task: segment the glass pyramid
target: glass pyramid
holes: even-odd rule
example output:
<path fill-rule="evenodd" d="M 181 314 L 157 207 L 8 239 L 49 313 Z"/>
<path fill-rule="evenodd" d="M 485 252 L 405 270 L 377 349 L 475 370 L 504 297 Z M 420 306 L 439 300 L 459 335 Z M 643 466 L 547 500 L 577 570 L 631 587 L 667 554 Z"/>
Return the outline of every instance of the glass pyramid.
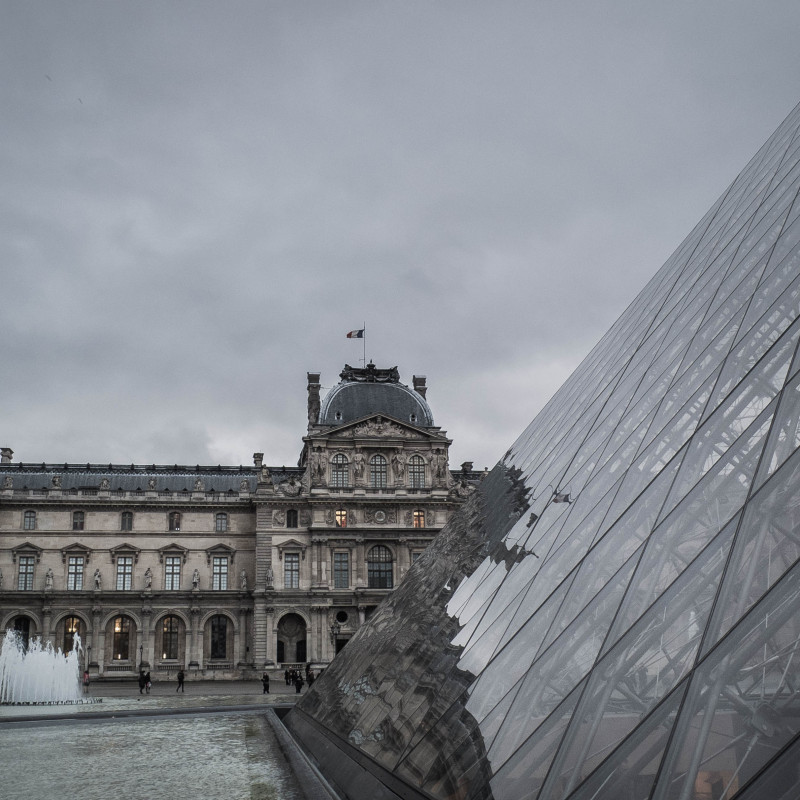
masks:
<path fill-rule="evenodd" d="M 800 232 L 800 106 L 793 111 L 506 454 L 424 556 L 286 720 L 346 797 L 525 800 L 703 800 L 800 797 Z"/>

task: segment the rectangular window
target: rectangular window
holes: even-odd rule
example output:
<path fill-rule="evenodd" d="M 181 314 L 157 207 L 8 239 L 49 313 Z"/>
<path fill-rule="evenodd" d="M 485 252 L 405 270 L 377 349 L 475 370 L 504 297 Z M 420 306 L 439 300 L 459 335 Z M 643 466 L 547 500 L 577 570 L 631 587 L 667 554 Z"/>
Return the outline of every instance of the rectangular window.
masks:
<path fill-rule="evenodd" d="M 117 556 L 117 571 L 116 590 L 130 590 L 132 587 L 132 578 L 133 556 Z"/>
<path fill-rule="evenodd" d="M 24 522 L 23 526 L 24 530 L 36 530 L 36 512 L 32 511 L 24 511 Z"/>
<path fill-rule="evenodd" d="M 349 553 L 345 552 L 338 552 L 334 554 L 334 588 L 339 589 L 344 589 L 349 588 Z"/>
<path fill-rule="evenodd" d="M 334 515 L 335 521 L 336 526 L 342 528 L 347 528 L 347 511 L 342 509 L 335 511 Z"/>
<path fill-rule="evenodd" d="M 85 519 L 85 515 L 83 511 L 73 511 L 72 529 L 77 531 L 84 530 Z"/>
<path fill-rule="evenodd" d="M 33 590 L 34 556 L 20 556 L 19 561 L 18 586 L 18 590 Z"/>
<path fill-rule="evenodd" d="M 83 589 L 84 556 L 69 556 L 68 561 L 67 590 L 79 591 Z"/>
<path fill-rule="evenodd" d="M 416 563 L 422 555 L 422 552 L 417 551 L 413 551 L 415 552 L 412 552 L 412 564 Z"/>
<path fill-rule="evenodd" d="M 215 519 L 215 528 L 216 532 L 224 532 L 228 530 L 228 519 L 227 514 L 223 513 L 217 513 Z"/>
<path fill-rule="evenodd" d="M 298 528 L 298 511 L 295 509 L 288 509 L 287 512 L 287 517 L 286 524 L 287 528 Z"/>
<path fill-rule="evenodd" d="M 425 528 L 425 512 L 422 510 L 413 510 L 413 528 Z"/>
<path fill-rule="evenodd" d="M 171 591 L 180 589 L 181 556 L 167 556 L 165 559 L 165 590 Z"/>
<path fill-rule="evenodd" d="M 212 589 L 223 591 L 228 589 L 228 557 L 214 556 L 212 564 Z"/>
<path fill-rule="evenodd" d="M 300 555 L 297 553 L 286 553 L 284 556 L 284 588 L 299 588 L 299 565 Z"/>
<path fill-rule="evenodd" d="M 123 531 L 133 531 L 133 512 L 123 512 L 121 516 L 121 524 L 120 529 Z"/>

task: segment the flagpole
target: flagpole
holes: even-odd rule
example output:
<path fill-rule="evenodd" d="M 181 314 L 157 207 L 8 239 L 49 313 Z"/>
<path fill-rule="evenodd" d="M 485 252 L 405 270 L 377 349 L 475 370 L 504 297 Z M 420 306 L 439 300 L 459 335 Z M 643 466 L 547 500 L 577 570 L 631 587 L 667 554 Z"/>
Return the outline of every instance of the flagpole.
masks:
<path fill-rule="evenodd" d="M 363 367 L 366 368 L 366 324 L 364 320 L 363 335 L 363 357 L 362 361 L 363 363 Z"/>

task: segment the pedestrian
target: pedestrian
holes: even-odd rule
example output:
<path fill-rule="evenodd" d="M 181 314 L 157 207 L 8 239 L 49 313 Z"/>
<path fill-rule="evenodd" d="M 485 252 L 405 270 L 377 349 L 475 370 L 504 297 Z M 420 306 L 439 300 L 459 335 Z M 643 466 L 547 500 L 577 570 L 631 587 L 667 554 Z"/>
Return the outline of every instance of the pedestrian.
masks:
<path fill-rule="evenodd" d="M 145 674 L 145 684 L 146 694 L 149 694 L 152 685 L 151 680 L 151 675 L 149 669 Z"/>
<path fill-rule="evenodd" d="M 84 670 L 83 675 L 83 690 L 84 694 L 88 694 L 89 690 L 90 679 L 88 670 Z"/>
<path fill-rule="evenodd" d="M 268 673 L 264 671 L 262 678 L 263 694 L 266 694 L 270 693 L 269 684 L 270 686 L 270 681 Z"/>
<path fill-rule="evenodd" d="M 145 673 L 143 669 L 140 669 L 138 679 L 139 693 L 142 694 L 144 689 L 146 685 Z"/>
<path fill-rule="evenodd" d="M 303 679 L 300 673 L 298 671 L 295 678 L 294 686 L 295 684 L 296 693 L 300 694 L 304 683 Z"/>
<path fill-rule="evenodd" d="M 310 689 L 315 681 L 315 677 L 313 671 L 311 670 L 310 669 L 307 675 L 307 681 Z"/>
<path fill-rule="evenodd" d="M 290 684 L 290 673 L 287 667 L 284 672 L 284 677 L 286 685 L 289 686 Z"/>
<path fill-rule="evenodd" d="M 184 687 L 184 683 L 185 675 L 182 669 L 177 672 L 178 687 L 176 689 L 176 693 L 179 691 L 183 693 L 185 692 Z"/>

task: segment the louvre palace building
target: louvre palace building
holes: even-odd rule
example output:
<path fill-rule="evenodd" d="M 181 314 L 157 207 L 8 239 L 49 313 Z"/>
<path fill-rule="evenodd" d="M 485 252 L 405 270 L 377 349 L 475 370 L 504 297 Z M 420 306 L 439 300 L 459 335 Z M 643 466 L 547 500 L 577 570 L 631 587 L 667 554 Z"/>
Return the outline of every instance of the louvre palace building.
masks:
<path fill-rule="evenodd" d="M 326 665 L 394 588 L 479 480 L 468 462 L 458 472 L 448 469 L 449 438 L 435 423 L 426 398 L 426 377 L 414 375 L 413 388 L 401 383 L 397 368 L 378 369 L 371 363 L 362 368 L 345 367 L 338 384 L 321 398 L 320 373 L 308 373 L 308 427 L 297 467 L 270 467 L 258 451 L 249 466 L 52 464 L 16 462 L 9 446 L 2 449 L 0 480 L 0 630 L 15 629 L 25 638 L 40 637 L 67 651 L 78 633 L 92 678 L 130 677 L 143 665 L 157 679 L 184 669 L 188 679 L 251 677 L 267 667 L 291 664 Z"/>

